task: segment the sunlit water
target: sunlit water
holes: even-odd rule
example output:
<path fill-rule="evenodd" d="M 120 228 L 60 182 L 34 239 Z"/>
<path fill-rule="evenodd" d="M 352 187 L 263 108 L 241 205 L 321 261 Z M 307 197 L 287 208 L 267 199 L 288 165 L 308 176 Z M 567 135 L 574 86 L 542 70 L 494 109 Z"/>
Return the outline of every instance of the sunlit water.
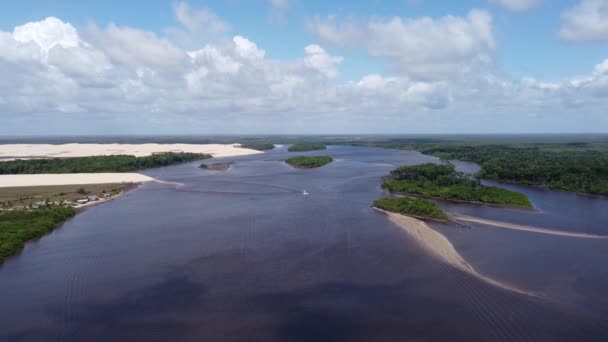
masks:
<path fill-rule="evenodd" d="M 608 241 L 593 241 L 527 233 L 476 225 L 432 225 L 447 236 L 464 258 L 479 271 L 501 281 L 544 294 L 542 299 L 524 296 L 493 287 L 431 258 L 401 229 L 370 208 L 371 201 L 385 195 L 379 188 L 380 178 L 395 166 L 436 160 L 420 153 L 355 147 L 332 147 L 327 151 L 308 154 L 331 154 L 336 161 L 320 169 L 295 170 L 281 161 L 291 154 L 282 149 L 260 155 L 225 159 L 237 162 L 226 172 L 201 171 L 196 163 L 146 171 L 150 176 L 185 184 L 181 187 L 149 183 L 114 201 L 86 210 L 50 234 L 26 246 L 24 252 L 0 266 L 0 340 L 15 341 L 379 341 L 429 340 L 446 341 L 606 341 L 608 337 Z M 472 205 L 440 203 L 448 212 L 567 231 L 608 234 L 608 200 L 531 188 L 508 186 L 527 193 L 538 208 L 536 212 Z M 468 171 L 475 166 L 464 163 L 458 167 Z"/>

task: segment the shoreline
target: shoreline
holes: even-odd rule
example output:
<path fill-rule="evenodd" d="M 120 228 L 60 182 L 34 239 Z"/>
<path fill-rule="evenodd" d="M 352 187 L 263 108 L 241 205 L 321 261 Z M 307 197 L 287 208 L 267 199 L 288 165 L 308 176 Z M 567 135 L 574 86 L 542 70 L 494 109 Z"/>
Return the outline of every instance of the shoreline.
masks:
<path fill-rule="evenodd" d="M 68 173 L 64 174 L 18 174 L 0 175 L 0 189 L 5 188 L 20 187 L 43 186 L 72 185 L 106 184 L 117 183 L 142 183 L 155 181 L 155 179 L 140 173 Z"/>
<path fill-rule="evenodd" d="M 380 185 L 380 189 L 394 195 L 409 196 L 425 199 L 430 199 L 441 200 L 450 202 L 470 204 L 479 205 L 484 205 L 496 207 L 501 208 L 507 208 L 524 210 L 529 211 L 537 211 L 537 209 L 533 206 L 530 207 L 510 204 L 503 204 L 483 202 L 475 201 L 471 201 L 455 199 L 450 199 L 432 196 L 426 196 L 418 194 L 401 192 L 392 192 L 381 187 Z"/>
<path fill-rule="evenodd" d="M 521 225 L 513 223 L 497 221 L 463 215 L 456 215 L 452 218 L 457 221 L 474 223 L 505 229 L 529 232 L 533 233 L 566 237 L 589 239 L 608 239 L 608 235 L 601 235 L 563 231 L 552 229 L 537 227 Z"/>
<path fill-rule="evenodd" d="M 172 152 L 183 152 L 190 153 L 209 154 L 217 158 L 256 154 L 264 152 L 240 147 L 241 145 L 236 143 L 230 144 L 159 144 L 155 143 L 133 144 L 117 144 L 71 143 L 69 144 L 0 144 L 0 161 L 6 158 L 17 159 L 41 159 L 66 158 L 117 155 L 131 155 L 137 157 L 142 157 L 149 156 L 155 153 Z"/>
<path fill-rule="evenodd" d="M 456 250 L 450 241 L 442 234 L 435 230 L 419 219 L 409 216 L 391 212 L 377 208 L 372 208 L 376 211 L 387 216 L 390 221 L 400 227 L 416 240 L 420 247 L 439 261 L 447 264 L 461 271 L 469 274 L 486 283 L 508 291 L 528 296 L 537 297 L 542 297 L 541 295 L 512 286 L 483 275 L 480 273 L 461 256 Z"/>

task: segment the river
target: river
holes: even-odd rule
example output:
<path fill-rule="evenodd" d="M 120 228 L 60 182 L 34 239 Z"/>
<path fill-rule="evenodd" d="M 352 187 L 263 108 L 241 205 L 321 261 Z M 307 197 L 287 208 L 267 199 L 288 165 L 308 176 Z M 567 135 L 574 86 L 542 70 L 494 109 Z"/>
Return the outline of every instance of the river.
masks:
<path fill-rule="evenodd" d="M 432 257 L 402 230 L 369 206 L 373 200 L 386 195 L 379 189 L 380 179 L 396 166 L 437 160 L 415 152 L 369 148 L 330 146 L 328 150 L 303 154 L 333 156 L 335 161 L 319 169 L 295 170 L 281 161 L 291 155 L 284 147 L 259 155 L 220 159 L 236 163 L 226 172 L 202 171 L 196 163 L 149 170 L 145 174 L 184 186 L 148 183 L 111 202 L 87 209 L 48 235 L 27 245 L 23 252 L 0 265 L 0 341 L 407 341 L 604 341 L 608 339 L 608 240 L 591 240 L 538 234 L 471 223 L 430 224 L 447 237 L 464 259 L 483 275 L 543 295 L 539 297 L 522 295 L 485 283 Z M 538 210 L 532 211 L 440 202 L 441 207 L 453 214 L 571 232 L 608 235 L 608 199 L 511 185 L 500 185 L 527 193 Z M 458 162 L 459 169 L 466 171 L 476 166 Z"/>

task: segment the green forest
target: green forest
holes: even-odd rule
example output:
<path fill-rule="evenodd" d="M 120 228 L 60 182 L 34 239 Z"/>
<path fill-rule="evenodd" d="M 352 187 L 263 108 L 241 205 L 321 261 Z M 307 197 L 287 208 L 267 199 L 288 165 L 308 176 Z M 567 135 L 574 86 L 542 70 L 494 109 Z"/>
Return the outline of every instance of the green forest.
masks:
<path fill-rule="evenodd" d="M 53 174 L 70 173 L 89 173 L 112 172 L 128 172 L 137 170 L 171 165 L 181 163 L 210 158 L 213 156 L 207 154 L 185 153 L 177 153 L 170 152 L 166 153 L 156 153 L 149 156 L 138 157 L 127 155 L 98 156 L 71 158 L 49 159 L 15 160 L 0 163 L 0 174 L 36 174 L 49 173 Z"/>
<path fill-rule="evenodd" d="M 314 143 L 310 142 L 312 143 L 298 143 L 294 144 L 288 148 L 289 153 L 290 152 L 300 152 L 311 151 L 324 150 L 326 149 L 326 145 L 322 143 Z"/>
<path fill-rule="evenodd" d="M 456 159 L 475 162 L 481 165 L 482 170 L 478 173 L 478 177 L 528 185 L 541 186 L 555 189 L 585 193 L 596 195 L 608 196 L 608 153 L 600 150 L 574 148 L 580 145 L 574 145 L 570 148 L 555 149 L 535 147 L 515 147 L 500 145 L 482 145 L 478 146 L 454 146 L 438 147 L 425 150 L 424 153 L 446 159 Z"/>
<path fill-rule="evenodd" d="M 393 212 L 408 215 L 441 220 L 448 220 L 448 215 L 437 207 L 435 203 L 422 199 L 418 199 L 406 197 L 402 197 L 400 198 L 389 198 L 379 199 L 373 202 L 374 207 Z"/>
<path fill-rule="evenodd" d="M 241 144 L 241 148 L 251 149 L 260 151 L 264 151 L 271 150 L 275 148 L 275 145 L 271 143 L 265 143 L 259 142 L 261 143 L 250 142 L 252 143 L 245 143 Z"/>
<path fill-rule="evenodd" d="M 456 172 L 453 165 L 449 164 L 439 165 L 428 163 L 414 166 L 402 166 L 391 171 L 389 176 L 385 178 L 382 187 L 392 192 L 412 194 L 429 197 L 435 197 L 444 199 L 505 205 L 512 205 L 526 207 L 532 207 L 530 200 L 524 194 L 507 190 L 502 188 L 481 185 L 479 179 L 469 177 L 461 173 Z"/>
<path fill-rule="evenodd" d="M 54 207 L 50 208 L 31 211 L 13 211 L 0 214 L 0 264 L 8 257 L 17 253 L 22 250 L 25 243 L 29 240 L 40 237 L 51 231 L 58 225 L 74 215 L 75 213 L 74 209 L 69 207 Z"/>
<path fill-rule="evenodd" d="M 333 161 L 333 158 L 326 156 L 300 156 L 296 157 L 293 157 L 286 160 L 289 165 L 299 168 L 315 168 L 323 166 Z"/>

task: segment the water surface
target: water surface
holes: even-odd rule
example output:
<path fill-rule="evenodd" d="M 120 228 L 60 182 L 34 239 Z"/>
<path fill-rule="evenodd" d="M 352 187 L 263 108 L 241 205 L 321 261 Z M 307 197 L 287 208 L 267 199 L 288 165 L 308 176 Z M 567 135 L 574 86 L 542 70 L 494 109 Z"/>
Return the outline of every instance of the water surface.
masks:
<path fill-rule="evenodd" d="M 327 151 L 306 154 L 331 154 L 336 161 L 322 168 L 310 170 L 293 169 L 282 162 L 288 154 L 284 148 L 260 155 L 222 159 L 237 162 L 226 172 L 201 171 L 195 163 L 146 171 L 152 176 L 185 184 L 179 187 L 157 184 L 145 185 L 112 202 L 90 208 L 45 237 L 26 246 L 24 252 L 0 266 L 0 340 L 15 341 L 204 341 L 448 341 L 602 341 L 608 339 L 608 267 L 608 243 L 531 234 L 473 225 L 432 225 L 450 239 L 458 251 L 481 272 L 511 284 L 547 294 L 545 299 L 524 296 L 493 287 L 437 261 L 422 251 L 406 233 L 369 207 L 372 200 L 385 195 L 379 188 L 380 178 L 396 165 L 415 164 L 437 160 L 414 152 L 352 147 L 331 147 Z M 539 210 L 534 212 L 483 206 L 440 203 L 449 212 L 565 230 L 608 235 L 608 200 L 522 187 Z"/>

